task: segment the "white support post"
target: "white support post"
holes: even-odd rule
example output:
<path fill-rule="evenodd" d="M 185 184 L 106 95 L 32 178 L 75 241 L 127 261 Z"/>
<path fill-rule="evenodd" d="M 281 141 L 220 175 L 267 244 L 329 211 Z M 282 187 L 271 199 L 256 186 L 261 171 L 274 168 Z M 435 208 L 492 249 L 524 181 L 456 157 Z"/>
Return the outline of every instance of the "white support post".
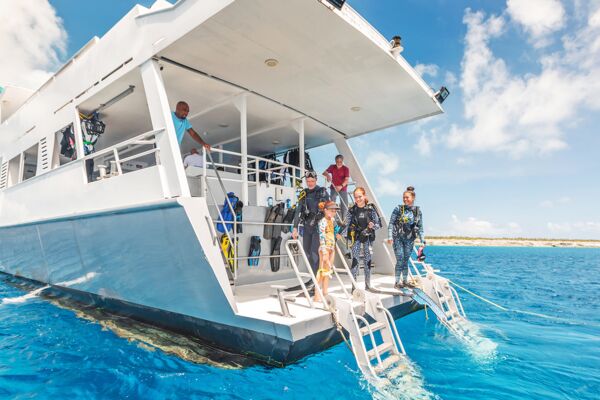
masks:
<path fill-rule="evenodd" d="M 81 128 L 81 122 L 78 109 L 75 107 L 73 107 L 73 133 L 75 137 L 75 142 L 77 157 L 77 159 L 83 158 L 84 156 L 83 138 Z"/>
<path fill-rule="evenodd" d="M 162 133 L 157 134 L 157 145 L 160 150 L 161 167 L 163 170 L 166 178 L 163 182 L 164 197 L 175 197 L 179 196 L 186 197 L 190 197 L 190 192 L 180 152 L 180 148 L 177 140 L 168 99 L 158 64 L 155 60 L 149 60 L 140 66 L 140 69 L 153 129 L 155 130 L 164 129 Z"/>
<path fill-rule="evenodd" d="M 348 142 L 345 138 L 338 138 L 334 143 L 339 153 L 344 156 L 344 163 L 348 166 L 352 180 L 359 186 L 363 187 L 370 202 L 374 204 L 378 209 L 381 220 L 381 227 L 378 231 L 374 245 L 373 260 L 377 269 L 377 273 L 393 273 L 394 269 L 393 261 L 388 255 L 388 253 L 384 247 L 387 244 L 383 243 L 387 236 L 388 226 L 387 220 L 376 197 L 367 180 L 365 175 Z"/>
<path fill-rule="evenodd" d="M 299 136 L 299 167 L 301 175 L 299 179 L 303 179 L 305 172 L 305 118 L 301 118 L 294 121 L 293 126 Z"/>
<path fill-rule="evenodd" d="M 244 206 L 248 204 L 249 193 L 248 188 L 248 154 L 247 141 L 248 137 L 247 124 L 247 96 L 243 95 L 235 99 L 234 103 L 240 114 L 240 144 L 241 162 L 242 190 L 241 196 Z"/>

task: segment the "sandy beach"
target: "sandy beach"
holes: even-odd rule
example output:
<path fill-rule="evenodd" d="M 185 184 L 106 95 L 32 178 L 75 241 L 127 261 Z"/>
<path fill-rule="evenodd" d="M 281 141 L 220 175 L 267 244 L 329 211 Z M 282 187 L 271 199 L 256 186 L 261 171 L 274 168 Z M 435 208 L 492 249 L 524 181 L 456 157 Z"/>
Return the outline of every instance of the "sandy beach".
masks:
<path fill-rule="evenodd" d="M 578 248 L 600 248 L 600 240 L 575 240 L 565 239 L 511 238 L 480 238 L 458 237 L 427 237 L 428 245 L 449 246 L 466 246 L 489 247 L 555 247 Z"/>

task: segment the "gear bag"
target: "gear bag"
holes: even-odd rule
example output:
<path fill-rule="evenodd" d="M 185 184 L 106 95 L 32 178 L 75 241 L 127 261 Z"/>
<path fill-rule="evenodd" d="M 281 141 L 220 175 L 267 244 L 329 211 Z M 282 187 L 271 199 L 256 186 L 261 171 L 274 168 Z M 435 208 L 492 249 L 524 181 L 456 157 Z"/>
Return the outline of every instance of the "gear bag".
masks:
<path fill-rule="evenodd" d="M 240 221 L 241 219 L 241 207 L 243 207 L 243 204 L 237 205 L 242 202 L 238 200 L 240 199 L 232 192 L 227 193 L 227 197 L 233 209 L 233 214 L 226 198 L 224 204 L 222 208 L 220 213 L 222 218 L 222 222 L 220 216 L 218 219 L 217 230 L 222 233 L 230 231 L 233 227 L 233 222 L 237 217 L 236 206 L 240 211 Z M 225 224 L 222 223 L 225 222 Z"/>

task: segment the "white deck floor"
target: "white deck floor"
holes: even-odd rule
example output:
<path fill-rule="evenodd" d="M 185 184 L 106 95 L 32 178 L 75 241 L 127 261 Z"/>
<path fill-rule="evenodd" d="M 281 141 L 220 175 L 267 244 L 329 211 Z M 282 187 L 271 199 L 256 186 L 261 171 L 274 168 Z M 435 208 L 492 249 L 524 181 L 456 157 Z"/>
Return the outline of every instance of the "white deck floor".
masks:
<path fill-rule="evenodd" d="M 307 322 L 326 317 L 329 325 L 331 325 L 330 312 L 323 309 L 322 303 L 315 303 L 315 309 L 310 307 L 305 297 L 299 295 L 294 302 L 288 302 L 289 311 L 292 317 L 285 317 L 281 315 L 281 308 L 276 295 L 276 290 L 271 288 L 272 285 L 281 285 L 289 287 L 298 285 L 298 281 L 294 278 L 289 280 L 273 281 L 258 284 L 238 286 L 235 290 L 235 296 L 239 315 L 251 318 L 265 320 L 284 325 L 294 325 Z M 371 280 L 372 286 L 380 290 L 393 292 L 394 276 L 373 274 Z M 383 304 L 388 308 L 412 300 L 408 297 L 384 293 L 380 295 Z M 335 297 L 346 298 L 337 280 L 333 278 L 330 282 L 329 294 Z M 350 281 L 346 275 L 344 279 L 346 289 L 350 292 Z M 360 288 L 364 288 L 364 277 L 360 276 L 358 282 Z"/>

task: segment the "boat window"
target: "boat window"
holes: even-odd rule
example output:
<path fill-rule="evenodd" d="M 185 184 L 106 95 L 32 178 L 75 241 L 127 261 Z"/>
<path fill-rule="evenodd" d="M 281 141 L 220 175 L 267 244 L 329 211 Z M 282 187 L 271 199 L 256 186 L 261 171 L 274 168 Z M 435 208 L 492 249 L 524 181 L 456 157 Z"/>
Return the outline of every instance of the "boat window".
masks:
<path fill-rule="evenodd" d="M 54 138 L 54 147 L 52 161 L 52 169 L 56 168 L 77 159 L 75 140 L 73 124 L 69 124 L 55 133 Z"/>
<path fill-rule="evenodd" d="M 9 161 L 8 168 L 7 183 L 7 187 L 14 186 L 20 182 L 19 176 L 20 177 L 22 154 L 19 154 Z"/>
<path fill-rule="evenodd" d="M 23 154 L 23 169 L 22 182 L 35 176 L 37 172 L 38 156 L 38 152 L 39 146 L 37 142 L 35 145 L 26 150 Z"/>

